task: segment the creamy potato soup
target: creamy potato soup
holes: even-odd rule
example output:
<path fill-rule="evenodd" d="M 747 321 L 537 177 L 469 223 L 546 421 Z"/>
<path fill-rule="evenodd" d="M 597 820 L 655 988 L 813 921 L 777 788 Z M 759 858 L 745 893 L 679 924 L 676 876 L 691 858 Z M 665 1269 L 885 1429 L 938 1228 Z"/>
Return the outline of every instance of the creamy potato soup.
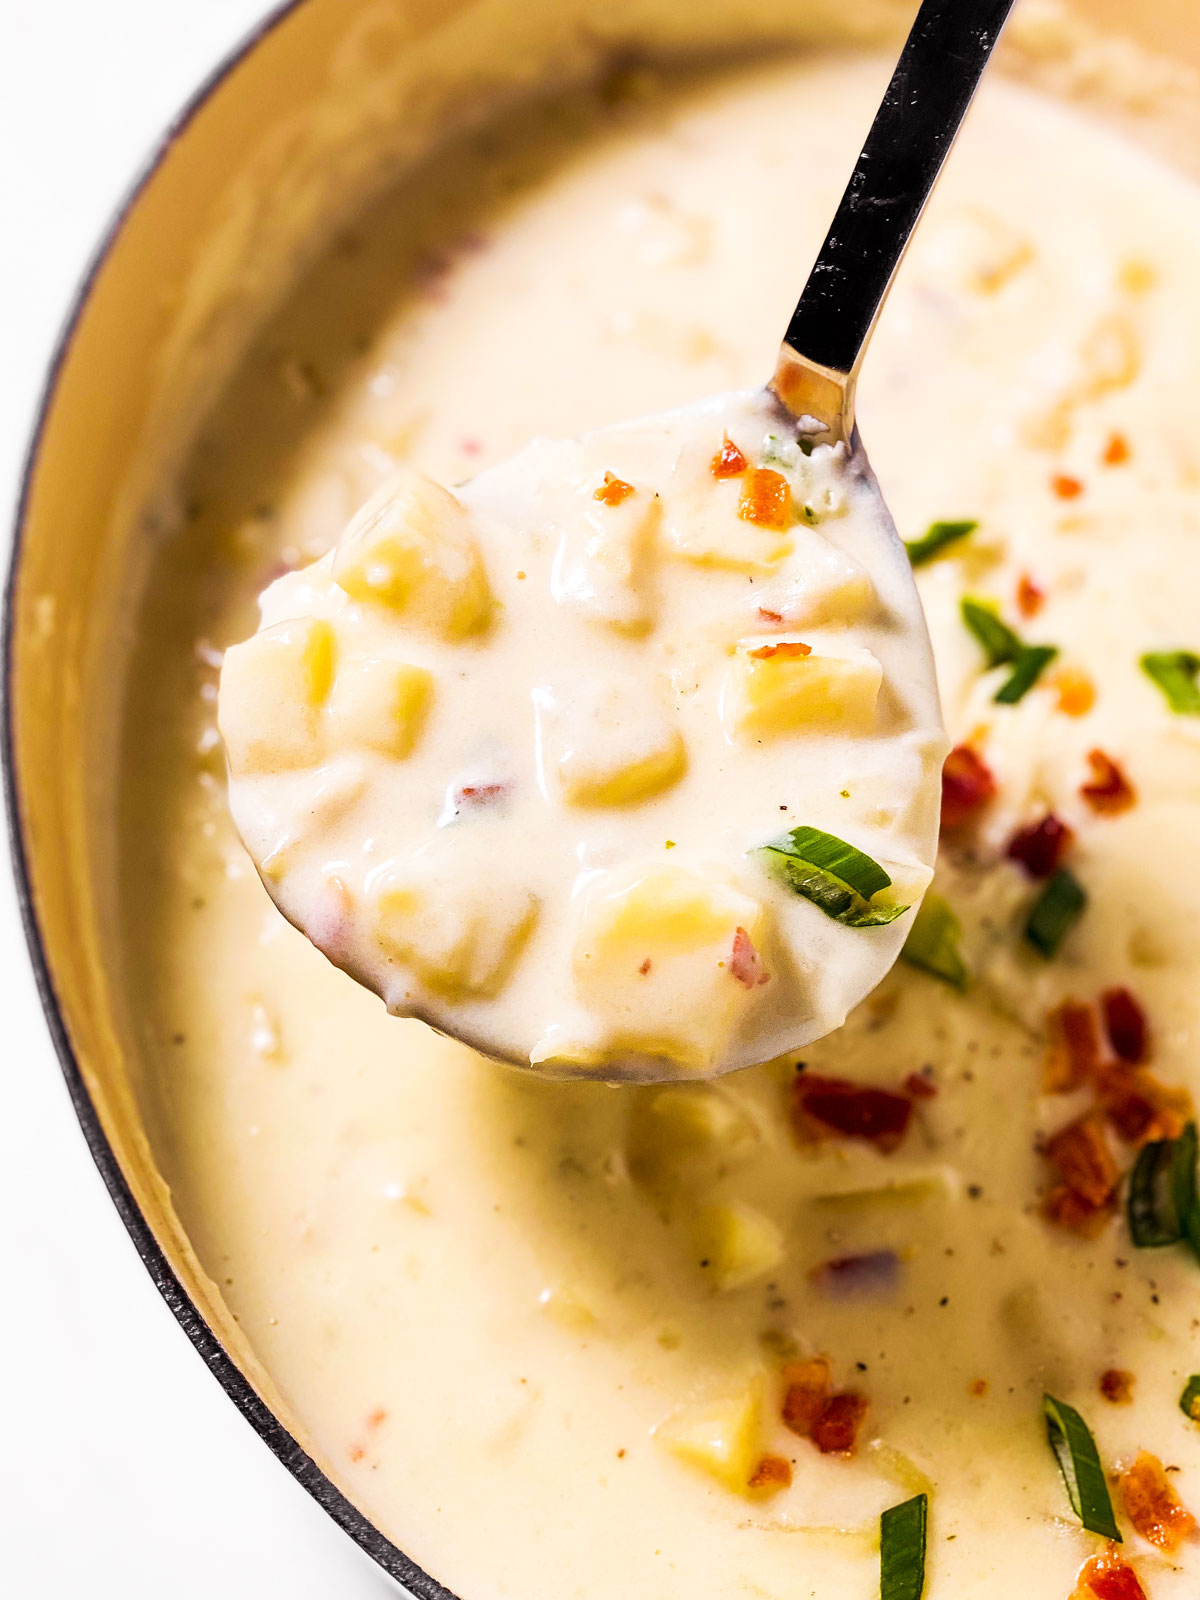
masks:
<path fill-rule="evenodd" d="M 859 418 L 928 614 L 951 744 L 936 873 L 902 960 L 836 1033 L 813 1047 L 711 1083 L 557 1083 L 477 1057 L 349 981 L 273 905 L 228 810 L 225 756 L 215 722 L 218 670 L 258 625 L 257 595 L 268 589 L 267 623 L 327 603 L 327 555 L 360 506 L 399 472 L 455 486 L 515 454 L 529 440 L 754 387 L 768 370 L 890 63 L 833 53 L 676 78 L 624 73 L 591 94 L 540 105 L 451 147 L 345 233 L 267 329 L 203 429 L 141 618 L 130 683 L 123 802 L 126 961 L 146 1043 L 148 1130 L 180 1217 L 304 1440 L 375 1523 L 463 1600 L 867 1600 L 912 1593 L 919 1510 L 928 1507 L 925 1593 L 934 1600 L 1184 1600 L 1198 1592 L 1200 1263 L 1196 1235 L 1192 1097 L 1200 1086 L 1200 199 L 1191 183 L 1090 113 L 996 75 L 986 84 L 878 330 L 863 381 Z M 741 786 L 732 766 L 707 806 L 666 787 L 650 801 L 654 861 L 699 859 L 730 829 L 765 826 L 787 757 Z M 273 832 L 236 806 L 257 855 L 292 835 L 288 796 Z M 431 826 L 466 750 L 429 768 Z M 474 869 L 489 886 L 515 862 L 485 849 Z M 833 831 L 838 795 L 820 815 L 776 812 Z"/>

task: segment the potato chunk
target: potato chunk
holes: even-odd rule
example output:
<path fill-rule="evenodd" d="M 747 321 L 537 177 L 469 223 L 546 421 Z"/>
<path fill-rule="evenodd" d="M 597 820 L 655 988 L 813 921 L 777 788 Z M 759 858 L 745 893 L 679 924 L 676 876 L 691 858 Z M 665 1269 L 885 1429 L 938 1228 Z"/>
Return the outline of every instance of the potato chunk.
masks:
<path fill-rule="evenodd" d="M 624 1052 L 668 1059 L 701 1072 L 724 1055 L 728 1042 L 769 975 L 757 969 L 751 979 L 742 956 L 747 946 L 760 950 L 764 918 L 760 905 L 726 881 L 696 867 L 645 861 L 603 876 L 587 893 L 575 948 L 574 963 L 578 993 L 609 1033 L 605 1044 L 615 1055 Z"/>
<path fill-rule="evenodd" d="M 503 988 L 538 916 L 538 900 L 526 886 L 506 876 L 496 857 L 491 837 L 480 838 L 470 823 L 443 831 L 445 835 L 406 861 L 391 862 L 374 873 L 367 890 L 373 905 L 375 933 L 386 951 L 410 967 L 429 990 L 447 999 L 494 996 Z"/>
<path fill-rule="evenodd" d="M 756 1374 L 740 1391 L 681 1407 L 656 1428 L 655 1437 L 676 1457 L 700 1469 L 734 1492 L 745 1493 L 759 1456 L 762 1409 L 762 1380 Z"/>
<path fill-rule="evenodd" d="M 310 618 L 275 625 L 226 650 L 222 666 L 218 707 L 218 726 L 226 747 L 231 771 L 236 775 L 293 769 L 317 764 L 323 753 L 321 709 L 329 692 L 333 674 L 334 633 L 329 621 Z"/>
<path fill-rule="evenodd" d="M 536 697 L 539 735 L 545 763 L 556 771 L 564 798 L 570 805 L 615 807 L 635 804 L 677 783 L 687 766 L 684 740 L 652 688 L 632 680 L 611 680 L 597 684 L 578 683 L 565 690 L 541 690 Z"/>
<path fill-rule="evenodd" d="M 426 669 L 387 659 L 360 659 L 344 663 L 338 671 L 327 711 L 330 741 L 343 746 L 369 748 L 400 760 L 410 754 L 420 733 L 432 695 L 433 679 Z"/>
<path fill-rule="evenodd" d="M 706 1207 L 700 1214 L 695 1228 L 695 1242 L 702 1266 L 719 1290 L 726 1292 L 742 1288 L 776 1267 L 784 1258 L 783 1237 L 778 1227 L 766 1216 L 745 1204 L 736 1203 Z"/>
<path fill-rule="evenodd" d="M 452 493 L 415 471 L 404 469 L 393 478 L 356 514 L 342 535 L 334 554 L 333 575 L 340 587 L 355 600 L 377 602 L 454 640 L 484 629 L 491 613 L 491 594 L 470 514 Z"/>
<path fill-rule="evenodd" d="M 772 517 L 766 521 L 752 521 L 740 513 L 744 483 L 739 477 L 716 481 L 706 471 L 696 485 L 667 496 L 663 530 L 667 545 L 680 557 L 697 564 L 757 574 L 770 571 L 791 551 L 790 504 L 771 502 Z M 780 526 L 786 508 L 788 524 Z"/>
<path fill-rule="evenodd" d="M 578 518 L 562 530 L 552 576 L 552 590 L 557 601 L 585 616 L 623 632 L 640 633 L 653 622 L 652 572 L 655 538 L 662 508 L 658 496 L 628 485 L 629 493 L 617 495 L 602 487 L 594 492 L 589 485 L 584 493 Z"/>
<path fill-rule="evenodd" d="M 726 716 L 737 734 L 758 739 L 800 732 L 864 733 L 873 729 L 882 674 L 880 662 L 864 647 L 833 654 L 812 649 L 792 634 L 742 640 L 735 653 L 730 688 L 725 701 Z"/>

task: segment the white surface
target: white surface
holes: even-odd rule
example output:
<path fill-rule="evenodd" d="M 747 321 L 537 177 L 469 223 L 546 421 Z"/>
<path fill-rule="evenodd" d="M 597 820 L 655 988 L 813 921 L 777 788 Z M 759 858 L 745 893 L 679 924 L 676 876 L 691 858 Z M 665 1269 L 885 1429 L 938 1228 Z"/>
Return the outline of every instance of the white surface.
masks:
<path fill-rule="evenodd" d="M 8 870 L 0 882 L 0 952 L 5 1042 L 5 1099 L 0 1125 L 0 1210 L 6 1298 L 0 1333 L 2 1448 L 0 1455 L 0 1592 L 40 1600 L 86 1594 L 93 1600 L 277 1596 L 347 1600 L 396 1592 L 279 1466 L 218 1388 L 155 1292 L 103 1190 L 70 1107 L 29 974 Z M 259 0 L 0 0 L 0 192 L 6 223 L 0 261 L 0 481 L 5 549 L 15 485 L 43 372 L 69 298 L 111 209 L 173 111 L 214 63 L 268 8 Z"/>

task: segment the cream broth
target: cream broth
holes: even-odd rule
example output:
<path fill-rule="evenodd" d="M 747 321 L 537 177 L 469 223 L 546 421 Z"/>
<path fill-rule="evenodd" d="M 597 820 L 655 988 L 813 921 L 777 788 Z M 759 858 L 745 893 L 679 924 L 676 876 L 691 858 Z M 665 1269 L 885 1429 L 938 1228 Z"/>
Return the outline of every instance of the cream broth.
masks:
<path fill-rule="evenodd" d="M 357 507 L 402 462 L 456 483 L 542 432 L 563 435 L 759 380 L 887 75 L 886 61 L 814 56 L 668 87 L 624 79 L 624 93 L 542 109 L 454 150 L 347 236 L 264 337 L 201 443 L 182 495 L 191 520 L 165 546 L 133 663 L 124 816 L 128 962 L 144 1020 L 147 1122 L 181 1219 L 317 1456 L 386 1533 L 464 1600 L 509 1596 L 865 1600 L 878 1595 L 878 1517 L 885 1506 L 930 1492 L 929 1600 L 1065 1600 L 1105 1542 L 1079 1527 L 1046 1439 L 1043 1392 L 1079 1408 L 1110 1475 L 1152 1452 L 1185 1507 L 1200 1508 L 1200 1434 L 1177 1404 L 1195 1362 L 1200 1270 L 1185 1248 L 1135 1249 L 1112 1192 L 1148 1132 L 1177 1132 L 1200 1080 L 1200 718 L 1172 711 L 1138 657 L 1200 647 L 1192 570 L 1200 504 L 1194 394 L 1200 365 L 1200 199 L 1190 184 L 1085 116 L 998 79 L 987 84 L 878 331 L 861 392 L 862 430 L 902 535 L 914 540 L 939 518 L 979 523 L 919 570 L 952 741 L 949 821 L 919 955 L 952 983 L 903 962 L 837 1034 L 805 1053 L 707 1085 L 552 1084 L 490 1063 L 386 1011 L 288 926 L 265 894 L 229 821 L 214 702 L 221 650 L 254 631 L 256 597 L 275 566 L 318 560 Z M 1195 1540 L 1149 1542 L 1133 1478 L 1112 1490 L 1129 1560 L 1151 1600 L 1192 1597 L 1200 1567 Z M 1016 704 L 994 700 L 1016 669 L 987 623 L 963 624 L 963 597 L 996 607 L 1012 638 L 1059 652 Z M 1041 910 L 1041 953 L 1023 931 L 1058 867 L 1088 895 Z M 867 1120 L 841 1079 L 883 1090 Z"/>

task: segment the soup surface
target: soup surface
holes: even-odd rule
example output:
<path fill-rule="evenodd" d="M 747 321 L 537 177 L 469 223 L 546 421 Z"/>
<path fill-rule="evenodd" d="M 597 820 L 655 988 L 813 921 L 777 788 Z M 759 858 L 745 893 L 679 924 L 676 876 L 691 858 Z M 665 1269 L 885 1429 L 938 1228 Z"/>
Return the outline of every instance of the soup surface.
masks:
<path fill-rule="evenodd" d="M 881 1510 L 927 1490 L 931 1600 L 1065 1600 L 1106 1541 L 1080 1527 L 1047 1441 L 1042 1394 L 1076 1407 L 1096 1438 L 1129 1562 L 1152 1600 L 1194 1595 L 1200 1559 L 1184 1507 L 1200 1507 L 1200 1433 L 1178 1404 L 1195 1359 L 1200 1266 L 1184 1244 L 1137 1248 L 1118 1200 L 1141 1145 L 1183 1133 L 1200 1079 L 1200 745 L 1194 555 L 1200 524 L 1200 445 L 1193 422 L 1200 360 L 1200 200 L 1191 184 L 1086 116 L 998 78 L 987 83 L 880 326 L 861 389 L 862 432 L 903 537 L 918 540 L 936 520 L 976 524 L 919 567 L 952 741 L 934 902 L 909 960 L 824 1044 L 712 1085 L 553 1084 L 498 1066 L 387 1012 L 288 926 L 263 890 L 229 820 L 214 703 L 222 649 L 254 631 L 257 595 L 273 571 L 313 560 L 400 462 L 456 483 L 524 444 L 761 381 L 889 70 L 885 60 L 816 55 L 675 82 L 628 73 L 595 94 L 533 109 L 446 152 L 341 239 L 259 341 L 199 442 L 181 495 L 187 518 L 163 546 L 132 662 L 122 818 L 127 961 L 145 1040 L 144 1102 L 158 1158 L 198 1253 L 328 1469 L 381 1528 L 464 1600 L 508 1596 L 867 1600 L 877 1594 Z M 1056 652 L 1019 694 L 996 700 L 1037 646 Z"/>

